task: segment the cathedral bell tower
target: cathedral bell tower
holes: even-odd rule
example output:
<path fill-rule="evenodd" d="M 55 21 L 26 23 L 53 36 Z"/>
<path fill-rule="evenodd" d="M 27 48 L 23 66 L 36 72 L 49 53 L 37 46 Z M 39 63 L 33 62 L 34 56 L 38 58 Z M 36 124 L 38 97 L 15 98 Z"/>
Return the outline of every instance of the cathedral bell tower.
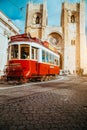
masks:
<path fill-rule="evenodd" d="M 42 39 L 44 38 L 45 34 L 45 30 L 47 23 L 47 12 L 46 3 L 42 4 L 34 4 L 30 2 L 29 4 L 28 2 L 26 13 L 26 22 L 25 29 L 25 33 L 30 33 L 32 37 L 36 37 Z"/>
<path fill-rule="evenodd" d="M 81 3 L 77 3 L 71 4 L 66 2 L 62 4 L 62 15 L 61 20 L 62 26 L 64 37 L 64 68 L 65 70 L 69 70 L 72 73 L 79 73 L 81 69 L 82 70 L 84 71 L 85 63 L 85 58 L 84 60 L 85 54 L 86 43 L 85 36 L 85 5 L 84 1 L 79 2 Z"/>

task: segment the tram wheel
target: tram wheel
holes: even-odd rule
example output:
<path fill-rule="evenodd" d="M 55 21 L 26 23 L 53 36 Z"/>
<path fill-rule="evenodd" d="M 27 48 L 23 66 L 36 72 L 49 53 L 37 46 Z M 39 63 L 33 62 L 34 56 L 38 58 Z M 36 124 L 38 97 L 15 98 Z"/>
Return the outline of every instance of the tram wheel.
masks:
<path fill-rule="evenodd" d="M 21 85 L 23 83 L 27 83 L 28 81 L 29 80 L 25 77 L 22 77 L 20 80 Z"/>
<path fill-rule="evenodd" d="M 41 82 L 45 81 L 45 76 L 42 76 L 40 80 Z"/>

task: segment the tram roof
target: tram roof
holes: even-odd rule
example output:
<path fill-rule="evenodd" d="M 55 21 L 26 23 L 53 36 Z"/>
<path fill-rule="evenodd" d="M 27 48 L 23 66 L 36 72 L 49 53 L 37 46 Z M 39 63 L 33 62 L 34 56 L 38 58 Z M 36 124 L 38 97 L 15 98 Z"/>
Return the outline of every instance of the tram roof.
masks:
<path fill-rule="evenodd" d="M 11 36 L 11 38 L 10 42 L 20 41 L 24 41 L 35 42 L 41 44 L 42 44 L 42 41 L 39 39 L 35 37 L 30 37 L 32 36 L 28 33 L 29 34 L 26 33 L 24 34 L 20 34 L 13 36 Z"/>
<path fill-rule="evenodd" d="M 14 36 L 11 36 L 10 43 L 13 42 L 23 41 L 28 42 L 29 41 L 30 42 L 34 42 L 40 44 L 54 52 L 58 54 L 58 52 L 56 48 L 51 46 L 49 42 L 45 41 L 41 41 L 40 39 L 35 37 L 31 37 L 30 33 L 27 34 L 27 33 L 23 34 L 19 34 Z"/>

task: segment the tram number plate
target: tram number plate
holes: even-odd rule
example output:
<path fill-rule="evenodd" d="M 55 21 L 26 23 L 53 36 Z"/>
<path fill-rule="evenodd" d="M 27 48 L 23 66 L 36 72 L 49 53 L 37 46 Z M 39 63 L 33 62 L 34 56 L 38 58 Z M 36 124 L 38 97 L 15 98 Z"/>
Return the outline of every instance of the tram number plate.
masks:
<path fill-rule="evenodd" d="M 54 68 L 55 67 L 51 65 L 50 68 Z"/>

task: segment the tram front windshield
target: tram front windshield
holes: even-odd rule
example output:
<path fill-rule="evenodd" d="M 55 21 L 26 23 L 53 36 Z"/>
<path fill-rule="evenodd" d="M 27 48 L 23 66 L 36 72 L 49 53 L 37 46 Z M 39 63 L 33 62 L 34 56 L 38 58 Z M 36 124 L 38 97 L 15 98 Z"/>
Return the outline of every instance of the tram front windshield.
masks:
<path fill-rule="evenodd" d="M 29 45 L 22 44 L 21 46 L 20 44 L 20 51 L 21 59 L 29 59 L 30 58 L 30 54 L 29 51 L 30 53 L 30 49 Z"/>
<path fill-rule="evenodd" d="M 30 49 L 29 45 L 23 44 L 19 45 L 13 45 L 9 46 L 8 50 L 9 58 L 10 59 L 29 59 L 30 55 Z"/>
<path fill-rule="evenodd" d="M 11 59 L 15 59 L 16 58 L 17 60 L 18 56 L 18 45 L 12 45 L 11 48 Z"/>

